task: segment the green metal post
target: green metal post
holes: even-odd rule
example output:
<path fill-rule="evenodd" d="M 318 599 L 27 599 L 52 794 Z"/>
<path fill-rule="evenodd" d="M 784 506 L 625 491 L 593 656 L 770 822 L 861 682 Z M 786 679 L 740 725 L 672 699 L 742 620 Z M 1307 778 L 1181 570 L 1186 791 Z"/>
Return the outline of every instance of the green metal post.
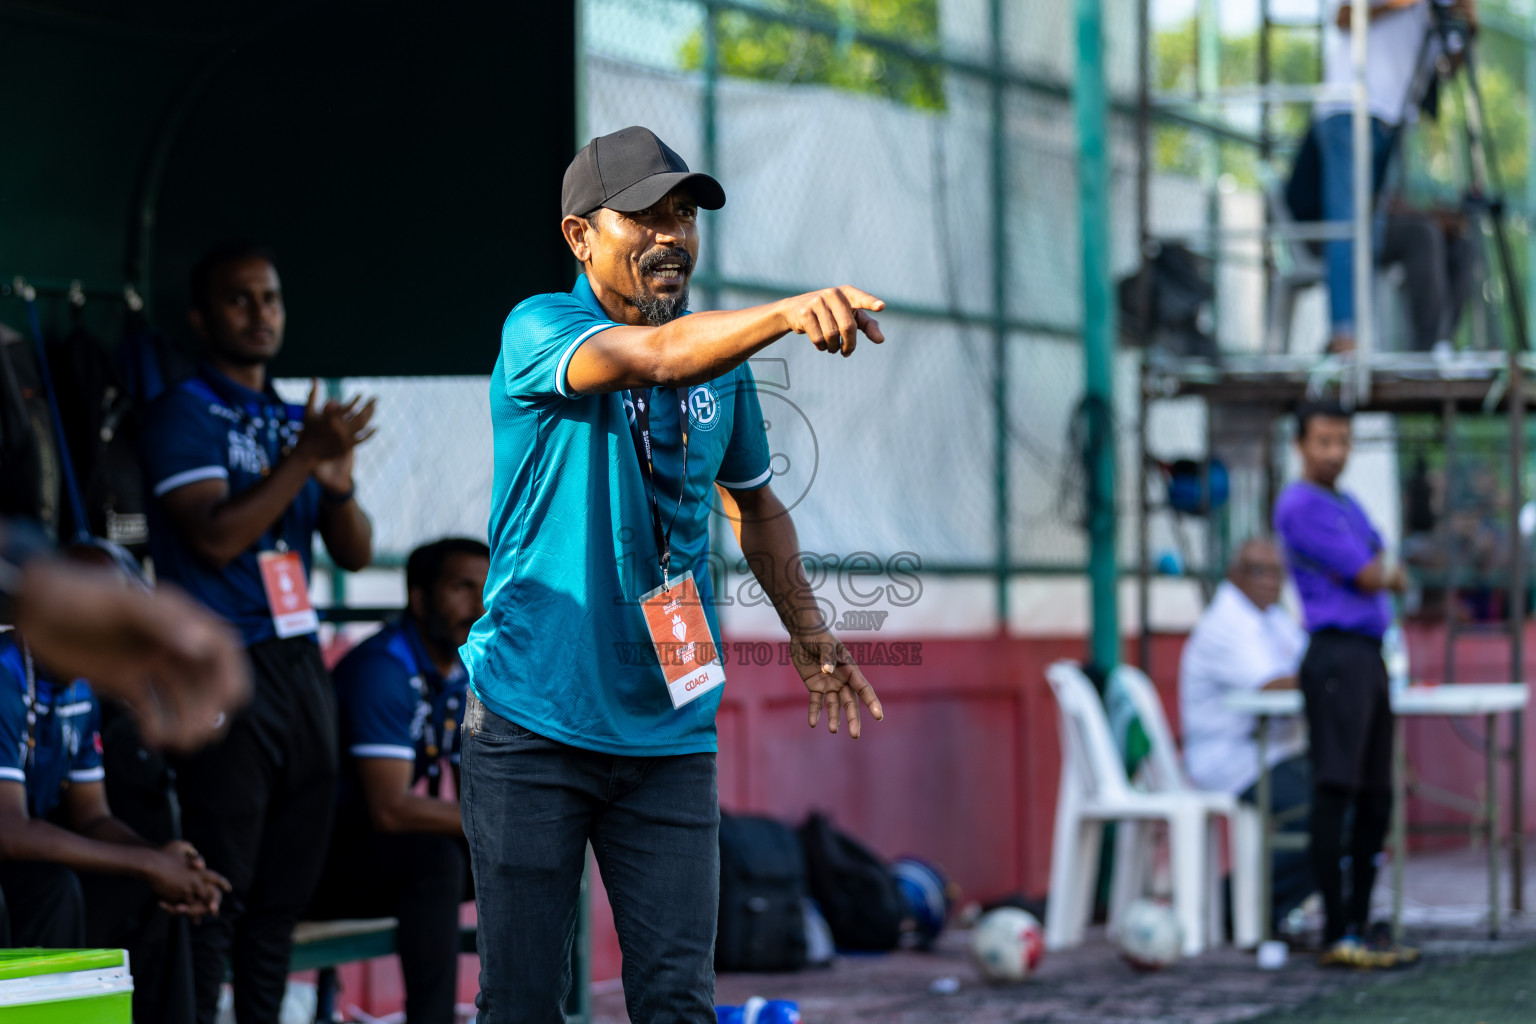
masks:
<path fill-rule="evenodd" d="M 704 50 L 702 96 L 702 119 L 703 171 L 717 178 L 720 174 L 718 151 L 718 92 L 719 64 L 718 11 L 712 3 L 706 3 L 704 13 Z M 716 309 L 720 308 L 720 294 L 714 283 L 720 279 L 721 219 L 718 211 L 702 211 L 705 229 L 702 247 L 702 263 L 708 285 L 704 290 L 706 308 Z"/>
<path fill-rule="evenodd" d="M 1087 473 L 1088 483 L 1089 572 L 1092 592 L 1092 660 L 1106 670 L 1119 662 L 1118 587 L 1116 536 L 1115 468 L 1116 450 L 1113 426 L 1114 310 L 1110 298 L 1109 265 L 1109 166 L 1107 147 L 1107 104 L 1103 47 L 1102 0 L 1076 0 L 1077 47 L 1074 98 L 1077 133 L 1082 266 L 1084 373 L 1089 445 Z"/>
<path fill-rule="evenodd" d="M 718 178 L 720 174 L 718 145 L 719 13 L 713 2 L 703 4 L 704 28 L 703 80 L 701 93 L 702 171 Z M 701 244 L 701 296 L 703 308 L 713 310 L 721 309 L 720 269 L 722 264 L 719 255 L 723 241 L 719 211 L 701 211 L 703 233 Z M 716 505 L 710 517 L 711 546 L 714 552 L 721 552 L 721 539 L 730 535 L 730 522 Z M 710 559 L 711 581 L 717 594 L 726 593 L 728 583 L 716 567 L 725 560 Z"/>
<path fill-rule="evenodd" d="M 574 36 L 575 44 L 573 89 L 575 94 L 574 148 L 578 149 L 586 144 L 590 139 L 588 132 L 587 89 L 584 0 L 578 0 L 573 6 Z"/>
<path fill-rule="evenodd" d="M 993 401 L 995 424 L 994 473 L 994 512 L 996 536 L 996 606 L 999 632 L 1007 632 L 1009 616 L 1009 569 L 1011 560 L 1010 529 L 1009 419 L 1007 345 L 1007 319 L 1008 252 L 1006 228 L 1008 166 L 1006 128 L 1002 0 L 991 0 L 989 7 L 991 46 L 991 146 L 991 236 L 993 255 Z"/>
<path fill-rule="evenodd" d="M 1136 125 L 1136 194 L 1138 266 L 1142 272 L 1136 298 L 1137 320 L 1142 330 L 1150 333 L 1151 279 L 1149 261 L 1154 253 L 1150 229 L 1151 130 L 1151 0 L 1141 0 L 1138 4 L 1138 109 Z M 1137 665 L 1145 672 L 1151 672 L 1151 582 L 1149 471 L 1149 407 L 1152 399 L 1147 360 L 1143 358 L 1138 362 L 1137 463 L 1135 482 L 1138 514 L 1137 629 Z"/>
<path fill-rule="evenodd" d="M 1527 131 L 1528 169 L 1526 175 L 1526 197 L 1525 201 L 1527 221 L 1526 241 L 1527 257 L 1527 275 L 1526 294 L 1529 300 L 1536 297 L 1536 225 L 1531 219 L 1536 217 L 1536 132 Z M 1527 112 L 1527 124 L 1536 124 L 1536 9 L 1530 16 L 1529 34 L 1525 40 L 1525 62 L 1524 77 Z M 1520 339 L 1527 344 L 1536 344 L 1536 339 Z"/>
<path fill-rule="evenodd" d="M 1197 66 L 1197 94 L 1204 98 L 1214 97 L 1220 90 L 1220 8 L 1216 0 L 1199 0 L 1196 16 Z M 1219 183 L 1221 168 L 1221 140 L 1215 136 L 1206 136 L 1201 147 L 1201 184 L 1205 191 L 1207 242 L 1213 280 L 1219 280 L 1222 248 L 1219 243 L 1222 215 Z M 1218 121 L 1223 115 L 1221 105 L 1214 101 L 1201 107 L 1201 116 Z M 1211 305 L 1213 335 L 1219 338 L 1219 302 Z"/>

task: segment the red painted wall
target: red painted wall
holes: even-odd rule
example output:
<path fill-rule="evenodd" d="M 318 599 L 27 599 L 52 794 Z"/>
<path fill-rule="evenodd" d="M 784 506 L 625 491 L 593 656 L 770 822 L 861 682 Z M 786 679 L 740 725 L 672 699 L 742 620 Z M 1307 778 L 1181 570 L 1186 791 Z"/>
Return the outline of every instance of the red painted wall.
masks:
<path fill-rule="evenodd" d="M 1414 718 L 1407 721 L 1405 731 L 1411 780 L 1470 797 L 1481 797 L 1486 791 L 1486 764 L 1480 743 L 1486 726 L 1481 718 L 1458 720 L 1457 725 L 1440 718 Z M 1458 682 L 1507 682 L 1511 680 L 1510 639 L 1497 635 L 1463 636 L 1456 645 L 1455 672 Z M 1441 682 L 1445 659 L 1445 631 L 1437 625 L 1410 627 L 1407 636 L 1413 678 L 1417 682 Z M 1536 744 L 1528 728 L 1523 739 L 1524 759 L 1523 807 L 1527 831 L 1536 811 Z M 1468 815 L 1416 798 L 1409 798 L 1410 823 L 1468 823 Z M 1510 828 L 1512 773 L 1507 763 L 1500 768 L 1498 778 L 1503 829 Z M 1536 625 L 1526 631 L 1524 643 L 1524 680 L 1536 678 Z M 1416 837 L 1414 847 L 1461 845 L 1468 841 L 1462 836 Z M 1499 747 L 1506 750 L 1512 745 L 1511 715 L 1498 718 Z"/>
<path fill-rule="evenodd" d="M 730 682 L 718 717 L 720 801 L 727 810 L 768 814 L 796 825 L 810 809 L 823 809 L 844 829 L 887 857 L 916 853 L 942 864 L 970 898 L 983 900 L 1015 890 L 1037 896 L 1046 890 L 1059 760 L 1056 707 L 1043 674 L 1052 660 L 1084 656 L 1082 638 L 1008 638 L 899 641 L 919 646 L 921 664 L 864 665 L 886 708 L 886 722 L 865 721 L 864 737 L 856 742 L 807 728 L 804 689 L 791 667 L 730 660 Z M 1482 791 L 1483 761 L 1442 720 L 1409 723 L 1409 759 L 1419 779 L 1472 795 Z M 398 972 L 393 962 L 352 967 L 344 975 L 350 1001 L 375 1014 L 399 1009 Z M 1457 650 L 1462 681 L 1502 681 L 1508 678 L 1507 647 L 1501 640 L 1464 640 Z M 620 957 L 606 896 L 598 879 L 593 894 L 593 977 L 600 980 L 619 976 Z M 1161 635 L 1152 640 L 1152 674 L 1177 731 L 1176 674 L 1183 636 Z M 1443 660 L 1443 632 L 1414 628 L 1408 637 L 1416 680 L 1436 680 Z M 1527 741 L 1527 816 L 1536 811 L 1536 749 Z M 1413 801 L 1409 806 L 1413 821 L 1458 820 L 1454 814 Z M 461 976 L 461 998 L 470 1002 L 474 991 L 474 958 L 466 958 Z M 1536 676 L 1536 633 L 1527 640 L 1527 676 Z M 1124 657 L 1135 659 L 1135 642 L 1129 642 Z"/>
<path fill-rule="evenodd" d="M 1044 676 L 1045 666 L 1060 658 L 1082 658 L 1083 639 L 1001 638 L 915 641 L 922 664 L 864 666 L 885 707 L 885 722 L 866 721 L 859 741 L 807 727 L 805 691 L 792 667 L 731 661 L 727 691 L 718 717 L 720 800 L 726 810 L 771 815 L 797 825 L 811 809 L 824 810 L 842 828 L 888 858 L 915 853 L 942 864 L 970 898 L 984 899 L 1014 891 L 1037 895 L 1046 892 L 1059 758 L 1055 704 Z M 594 979 L 618 977 L 621 957 L 600 880 L 593 898 Z M 1183 636 L 1158 636 L 1153 643 L 1153 676 L 1166 697 L 1172 697 Z"/>

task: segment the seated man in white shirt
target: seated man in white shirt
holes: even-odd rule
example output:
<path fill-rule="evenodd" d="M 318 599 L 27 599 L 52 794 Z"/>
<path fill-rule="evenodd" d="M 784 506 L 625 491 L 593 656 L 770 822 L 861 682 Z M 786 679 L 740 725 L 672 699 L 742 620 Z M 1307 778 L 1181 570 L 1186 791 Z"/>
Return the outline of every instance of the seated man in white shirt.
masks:
<path fill-rule="evenodd" d="M 1234 691 L 1296 688 L 1296 673 L 1307 644 L 1307 635 L 1279 603 L 1284 571 L 1278 547 L 1267 539 L 1251 539 L 1239 548 L 1214 598 L 1194 628 L 1182 653 L 1179 686 L 1184 755 L 1189 778 L 1202 789 L 1231 792 L 1247 803 L 1255 803 L 1259 769 L 1254 718 L 1226 709 L 1225 696 Z M 1267 758 L 1271 768 L 1271 812 L 1278 816 L 1309 804 L 1311 787 L 1301 717 L 1278 717 L 1270 720 Z M 1317 887 L 1306 850 L 1278 850 L 1274 854 L 1271 920 L 1278 924 Z M 1304 813 L 1282 823 L 1282 830 L 1307 835 L 1308 819 Z"/>

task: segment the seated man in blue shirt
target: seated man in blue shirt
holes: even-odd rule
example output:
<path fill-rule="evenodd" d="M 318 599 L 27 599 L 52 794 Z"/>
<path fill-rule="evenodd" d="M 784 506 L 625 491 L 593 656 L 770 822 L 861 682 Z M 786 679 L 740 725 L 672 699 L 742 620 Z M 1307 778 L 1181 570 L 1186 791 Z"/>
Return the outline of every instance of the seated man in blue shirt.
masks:
<path fill-rule="evenodd" d="M 189 1024 L 193 1018 L 191 966 L 183 947 L 179 952 L 168 912 L 198 917 L 217 913 L 229 883 L 207 868 L 194 847 L 178 840 L 156 848 L 111 814 L 106 800 L 99 731 L 100 710 L 85 680 L 61 683 L 13 632 L 0 637 L 0 887 L 4 893 L 4 913 L 0 915 L 0 947 L 127 947 L 134 979 L 133 1010 L 135 1020 Z"/>
<path fill-rule="evenodd" d="M 346 655 L 334 670 L 341 735 L 342 781 L 336 824 L 326 868 L 310 914 L 321 919 L 390 916 L 400 919 L 397 943 L 404 977 L 407 1019 L 416 1024 L 453 1024 L 458 954 L 457 926 L 460 903 L 473 898 L 458 801 L 439 797 L 444 761 L 456 775 L 468 677 L 457 651 L 484 610 L 482 596 L 489 567 L 489 548 L 483 541 L 448 537 L 413 550 L 406 564 L 408 604 L 402 616 Z"/>

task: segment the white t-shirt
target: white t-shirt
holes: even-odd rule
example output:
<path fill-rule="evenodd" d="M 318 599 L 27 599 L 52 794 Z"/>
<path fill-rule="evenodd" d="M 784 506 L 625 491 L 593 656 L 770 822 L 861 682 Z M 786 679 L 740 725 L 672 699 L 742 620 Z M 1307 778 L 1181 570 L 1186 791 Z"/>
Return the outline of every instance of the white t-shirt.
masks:
<path fill-rule="evenodd" d="M 1296 674 L 1307 644 L 1307 636 L 1280 604 L 1261 610 L 1231 582 L 1223 581 L 1187 641 L 1181 656 L 1179 690 L 1184 756 L 1189 778 L 1199 788 L 1239 794 L 1259 778 L 1258 754 L 1253 717 L 1228 710 L 1224 705 L 1225 693 L 1258 689 L 1272 680 Z M 1298 755 L 1306 746 L 1300 717 L 1278 717 L 1270 719 L 1268 758 L 1271 766 Z"/>
<path fill-rule="evenodd" d="M 1430 26 L 1429 0 L 1421 0 L 1405 8 L 1382 13 L 1369 19 L 1366 77 L 1368 107 L 1371 115 L 1389 125 L 1396 125 L 1402 120 L 1405 104 Z M 1324 38 L 1324 84 L 1330 88 L 1330 94 L 1341 98 L 1317 102 L 1314 113 L 1319 118 L 1352 111 L 1348 98 L 1353 81 L 1352 35 L 1337 28 L 1337 10 L 1349 0 L 1331 5 Z M 1409 110 L 1409 122 L 1416 120 L 1416 111 Z M 1432 46 L 1438 47 L 1438 37 Z"/>

